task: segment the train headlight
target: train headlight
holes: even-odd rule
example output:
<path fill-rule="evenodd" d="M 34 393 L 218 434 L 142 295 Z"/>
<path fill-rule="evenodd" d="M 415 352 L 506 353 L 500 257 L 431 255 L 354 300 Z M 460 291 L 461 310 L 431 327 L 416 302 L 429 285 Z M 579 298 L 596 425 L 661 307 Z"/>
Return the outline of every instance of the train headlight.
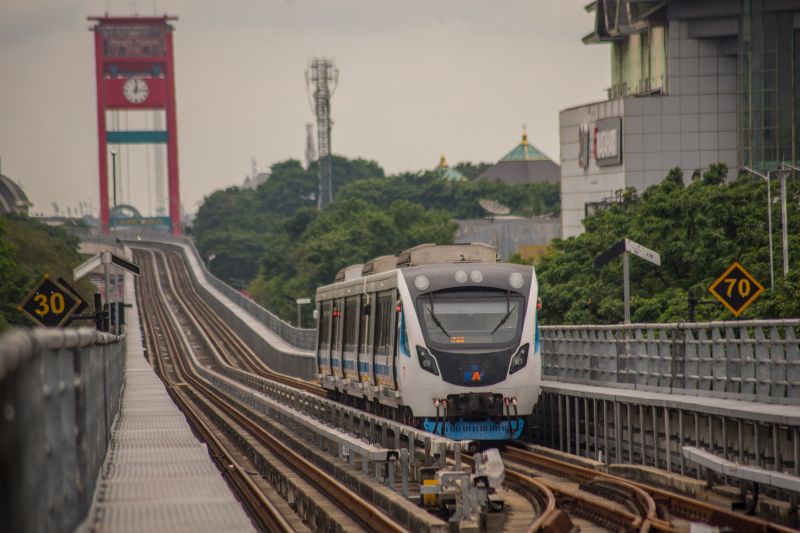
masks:
<path fill-rule="evenodd" d="M 439 376 L 439 371 L 436 362 L 435 358 L 423 347 L 417 346 L 417 352 L 420 365 L 422 369 L 427 371 L 435 375 Z"/>
<path fill-rule="evenodd" d="M 419 291 L 423 291 L 427 290 L 430 285 L 430 280 L 426 276 L 422 275 L 418 275 L 414 280 L 414 285 Z"/>
<path fill-rule="evenodd" d="M 477 270 L 473 270 L 470 274 L 470 279 L 475 283 L 479 283 L 483 281 L 483 275 L 481 271 Z"/>
<path fill-rule="evenodd" d="M 528 356 L 529 350 L 529 344 L 525 344 L 519 348 L 512 358 L 510 367 L 509 374 L 513 374 L 523 368 L 527 363 Z"/>
<path fill-rule="evenodd" d="M 523 278 L 522 274 L 518 273 L 519 272 L 515 272 L 509 275 L 509 283 L 512 288 L 517 289 L 521 288 L 524 282 L 524 278 Z"/>
<path fill-rule="evenodd" d="M 467 273 L 463 270 L 458 270 L 455 274 L 455 280 L 459 283 L 463 283 L 467 281 L 468 277 Z"/>

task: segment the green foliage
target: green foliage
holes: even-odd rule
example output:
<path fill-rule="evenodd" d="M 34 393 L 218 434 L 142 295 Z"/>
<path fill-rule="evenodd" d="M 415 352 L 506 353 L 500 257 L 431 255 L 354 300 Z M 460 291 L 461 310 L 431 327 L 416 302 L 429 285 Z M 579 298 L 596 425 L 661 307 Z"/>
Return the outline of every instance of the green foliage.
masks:
<path fill-rule="evenodd" d="M 49 226 L 27 217 L 19 215 L 8 215 L 0 218 L 0 330 L 11 324 L 24 325 L 31 325 L 30 321 L 17 311 L 16 307 L 40 279 L 44 273 L 48 273 L 53 280 L 61 276 L 70 281 L 73 269 L 83 261 L 78 251 L 79 239 L 66 233 L 62 228 Z M 96 289 L 88 280 L 73 285 L 83 297 L 89 299 Z"/>
<path fill-rule="evenodd" d="M 461 162 L 452 167 L 469 180 L 473 180 L 494 165 L 491 163 L 483 162 L 474 164 L 470 162 Z"/>
<path fill-rule="evenodd" d="M 317 177 L 318 168 L 315 162 L 306 170 L 294 159 L 272 165 L 270 178 L 254 191 L 235 188 L 218 191 L 206 198 L 198 213 L 195 226 L 198 249 L 205 258 L 216 256 L 210 263 L 211 271 L 235 287 L 246 288 L 258 302 L 293 323 L 296 319 L 296 298 L 312 296 L 318 286 L 332 282 L 336 272 L 342 268 L 382 255 L 395 254 L 407 248 L 426 242 L 452 243 L 457 226 L 451 219 L 485 216 L 478 200 L 488 197 L 509 206 L 514 213 L 529 216 L 559 212 L 559 189 L 557 184 L 508 185 L 498 181 L 448 182 L 433 172 L 409 173 L 386 177 L 382 168 L 372 161 L 333 156 L 334 202 L 321 212 L 316 209 Z M 460 163 L 458 169 L 475 178 L 488 164 Z M 305 306 L 306 320 L 310 324 L 311 306 Z"/>
<path fill-rule="evenodd" d="M 665 180 L 638 195 L 631 191 L 625 191 L 619 204 L 597 212 L 584 221 L 586 232 L 580 236 L 554 242 L 550 251 L 538 261 L 537 270 L 543 305 L 543 322 L 551 324 L 574 323 L 617 323 L 623 320 L 621 259 L 613 260 L 598 271 L 592 267 L 595 257 L 623 238 L 629 238 L 661 253 L 661 268 L 633 256 L 630 260 L 632 322 L 682 321 L 687 319 L 689 294 L 705 301 L 713 298 L 706 288 L 736 259 L 765 286 L 769 286 L 769 256 L 767 228 L 766 185 L 762 179 L 741 176 L 728 184 L 723 183 L 728 168 L 721 164 L 712 166 L 702 177 L 684 186 L 680 169 L 672 169 Z M 784 282 L 776 271 L 775 291 L 766 291 L 740 318 L 800 317 L 800 274 L 796 260 L 788 277 Z M 789 210 L 789 256 L 797 258 L 800 253 L 800 209 Z M 696 310 L 696 320 L 731 319 L 732 315 L 721 304 L 701 305 Z M 779 213 L 772 224 L 776 229 L 775 263 L 780 262 Z M 789 188 L 790 204 L 796 206 L 800 197 L 800 187 L 795 183 Z"/>
<path fill-rule="evenodd" d="M 482 181 L 451 182 L 442 179 L 432 171 L 421 173 L 406 173 L 383 179 L 373 179 L 354 182 L 342 188 L 339 197 L 360 199 L 381 207 L 387 208 L 395 200 L 406 199 L 430 209 L 444 209 L 450 211 L 454 218 L 463 219 L 484 217 L 486 214 L 479 204 L 480 199 L 492 199 L 509 207 L 513 214 L 527 217 L 548 214 L 557 214 L 560 209 L 560 194 L 559 185 L 554 183 L 536 183 L 516 185 L 510 185 L 498 180 Z"/>
<path fill-rule="evenodd" d="M 253 297 L 263 305 L 287 319 L 294 319 L 296 311 L 295 298 L 313 296 L 317 286 L 331 283 L 339 270 L 352 264 L 362 263 L 377 256 L 396 253 L 400 250 L 424 242 L 451 243 L 457 227 L 446 211 L 426 210 L 421 206 L 404 200 L 393 203 L 388 210 L 382 210 L 362 200 L 343 200 L 335 202 L 310 221 L 298 239 L 291 239 L 288 234 L 275 237 L 263 259 L 261 274 L 251 283 L 249 289 Z M 307 218 L 304 213 L 298 212 L 285 226 L 291 226 L 296 218 Z"/>

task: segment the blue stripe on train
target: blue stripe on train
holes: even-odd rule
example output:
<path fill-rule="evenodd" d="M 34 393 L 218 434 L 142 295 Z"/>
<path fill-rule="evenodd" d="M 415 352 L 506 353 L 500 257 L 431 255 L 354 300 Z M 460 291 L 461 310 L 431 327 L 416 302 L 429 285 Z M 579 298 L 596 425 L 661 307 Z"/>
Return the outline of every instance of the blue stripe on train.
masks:
<path fill-rule="evenodd" d="M 524 424 L 524 420 L 520 417 L 510 422 L 504 419 L 498 423 L 490 419 L 475 421 L 465 421 L 461 419 L 452 423 L 448 421 L 444 422 L 440 421 L 437 426 L 435 418 L 425 418 L 422 425 L 426 431 L 433 432 L 436 428 L 436 434 L 455 440 L 478 440 L 483 441 L 520 439 Z"/>
<path fill-rule="evenodd" d="M 374 368 L 375 366 L 375 372 L 376 374 L 387 375 L 391 375 L 390 369 L 390 365 L 375 363 Z"/>

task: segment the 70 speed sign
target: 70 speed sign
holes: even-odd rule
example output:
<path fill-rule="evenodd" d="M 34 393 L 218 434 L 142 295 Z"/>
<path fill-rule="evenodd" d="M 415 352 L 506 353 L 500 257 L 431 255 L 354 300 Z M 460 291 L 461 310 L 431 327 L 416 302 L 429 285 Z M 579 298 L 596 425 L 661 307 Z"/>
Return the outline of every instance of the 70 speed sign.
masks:
<path fill-rule="evenodd" d="M 736 260 L 719 278 L 717 278 L 708 289 L 717 299 L 737 317 L 764 291 L 764 287 Z"/>

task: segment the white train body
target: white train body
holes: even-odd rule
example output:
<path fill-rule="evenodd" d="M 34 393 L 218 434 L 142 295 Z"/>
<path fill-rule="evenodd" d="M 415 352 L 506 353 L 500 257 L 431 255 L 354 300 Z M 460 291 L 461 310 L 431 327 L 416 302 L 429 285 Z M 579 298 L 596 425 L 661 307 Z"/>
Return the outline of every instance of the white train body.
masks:
<path fill-rule="evenodd" d="M 421 246 L 394 258 L 384 257 L 367 264 L 364 274 L 357 266 L 345 271 L 339 282 L 317 289 L 318 326 L 317 358 L 320 383 L 335 394 L 348 396 L 350 401 L 369 402 L 394 411 L 399 419 L 454 438 L 485 440 L 517 438 L 522 430 L 523 417 L 531 413 L 540 393 L 541 361 L 538 331 L 537 282 L 533 267 L 486 261 L 489 249 L 494 260 L 494 249 L 485 245 Z"/>

